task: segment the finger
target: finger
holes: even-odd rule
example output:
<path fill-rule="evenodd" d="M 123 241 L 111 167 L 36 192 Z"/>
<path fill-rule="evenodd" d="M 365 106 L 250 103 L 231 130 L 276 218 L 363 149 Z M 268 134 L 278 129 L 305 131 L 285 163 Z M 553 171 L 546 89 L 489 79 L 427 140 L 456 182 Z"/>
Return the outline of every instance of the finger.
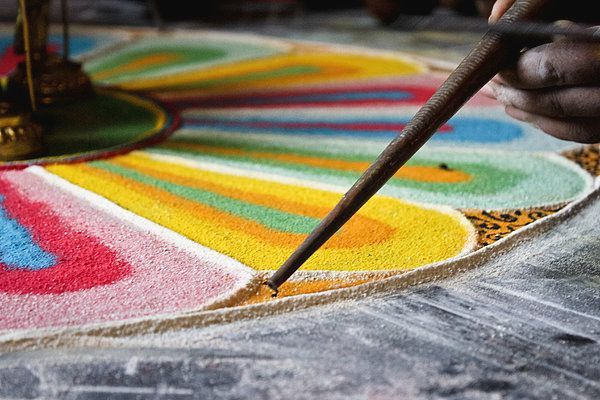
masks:
<path fill-rule="evenodd" d="M 563 140 L 573 141 L 581 143 L 600 143 L 600 118 L 586 118 L 558 119 L 537 115 L 509 106 L 506 106 L 506 113 L 512 117 L 518 120 L 529 123 L 535 126 L 546 133 Z"/>
<path fill-rule="evenodd" d="M 488 86 L 493 92 L 496 99 L 505 105 L 514 107 L 527 112 L 555 118 L 580 117 L 600 117 L 600 87 L 571 87 L 552 89 L 528 90 L 521 90 L 491 82 Z"/>
<path fill-rule="evenodd" d="M 521 55 L 514 68 L 502 72 L 496 80 L 519 88 L 528 89 L 544 88 L 554 86 L 585 85 L 594 85 L 600 84 L 600 43 L 580 42 L 562 40 L 556 42 L 545 44 L 526 51 Z"/>
<path fill-rule="evenodd" d="M 515 1 L 516 0 L 497 0 L 494 4 L 492 8 L 492 10 L 490 14 L 489 21 L 491 23 L 497 22 L 500 18 L 512 5 Z"/>

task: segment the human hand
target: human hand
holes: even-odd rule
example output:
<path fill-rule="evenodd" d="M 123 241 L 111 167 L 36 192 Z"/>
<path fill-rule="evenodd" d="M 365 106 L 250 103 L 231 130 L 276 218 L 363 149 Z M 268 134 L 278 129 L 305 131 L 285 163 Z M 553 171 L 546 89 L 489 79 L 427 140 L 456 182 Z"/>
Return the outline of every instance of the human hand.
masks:
<path fill-rule="evenodd" d="M 530 123 L 547 133 L 561 139 L 585 143 L 600 143 L 600 42 L 590 42 L 570 40 L 562 38 L 546 44 L 532 48 L 522 53 L 517 62 L 512 68 L 502 72 L 491 81 L 482 92 L 487 95 L 495 98 L 504 105 L 507 114 L 518 120 Z M 490 22 L 495 22 L 512 4 L 515 0 L 497 0 L 494 5 L 490 18 Z M 600 32 L 600 27 L 595 27 L 596 32 Z"/>

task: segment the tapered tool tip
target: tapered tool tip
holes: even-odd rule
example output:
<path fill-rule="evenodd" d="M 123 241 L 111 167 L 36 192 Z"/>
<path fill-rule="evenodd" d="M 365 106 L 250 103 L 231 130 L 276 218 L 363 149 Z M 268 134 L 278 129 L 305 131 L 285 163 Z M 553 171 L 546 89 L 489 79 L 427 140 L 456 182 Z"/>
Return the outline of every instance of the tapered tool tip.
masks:
<path fill-rule="evenodd" d="M 278 286 L 270 279 L 263 283 L 269 287 L 272 291 L 271 297 L 273 298 L 277 297 L 278 293 L 279 293 Z"/>

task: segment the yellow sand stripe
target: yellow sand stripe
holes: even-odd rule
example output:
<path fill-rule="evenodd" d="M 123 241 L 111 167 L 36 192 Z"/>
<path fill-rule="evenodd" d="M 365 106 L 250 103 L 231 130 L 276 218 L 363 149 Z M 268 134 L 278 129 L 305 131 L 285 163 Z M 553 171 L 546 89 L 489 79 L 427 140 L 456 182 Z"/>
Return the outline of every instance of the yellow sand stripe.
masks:
<path fill-rule="evenodd" d="M 159 53 L 145 56 L 129 63 L 112 68 L 104 70 L 95 74 L 93 79 L 98 80 L 107 79 L 120 74 L 134 72 L 149 66 L 154 66 L 158 64 L 162 64 L 173 63 L 181 59 L 180 55 L 170 53 L 162 54 Z"/>
<path fill-rule="evenodd" d="M 207 85 L 201 89 L 203 95 L 253 89 L 264 89 L 266 80 L 270 88 L 281 86 L 318 83 L 373 78 L 393 77 L 421 72 L 424 68 L 413 62 L 389 58 L 378 58 L 361 55 L 329 53 L 303 53 L 274 56 L 269 58 L 246 61 L 230 65 L 225 65 L 153 78 L 135 80 L 121 84 L 123 88 L 149 90 L 161 89 L 162 94 L 171 87 L 178 87 L 177 96 L 195 92 L 197 89 L 185 90 L 178 90 L 187 85 Z M 268 76 L 268 72 L 297 67 L 315 68 L 317 72 L 309 72 L 299 75 Z M 264 78 L 244 79 L 238 81 L 234 79 L 245 76 L 264 76 Z M 211 88 L 211 82 L 222 82 Z"/>
<path fill-rule="evenodd" d="M 299 215 L 322 218 L 326 215 L 329 209 L 290 201 L 284 198 L 272 196 L 268 194 L 227 188 L 217 182 L 202 178 L 198 171 L 184 168 L 175 168 L 168 164 L 137 155 L 114 158 L 112 163 L 133 169 L 153 177 L 179 185 L 206 190 L 249 203 L 264 206 Z M 345 248 L 362 246 L 385 241 L 393 232 L 393 228 L 386 224 L 372 219 L 363 215 L 359 215 L 349 223 L 349 229 L 345 230 L 335 237 L 323 247 L 328 248 Z M 303 235 L 294 235 L 273 230 L 247 220 L 224 213 L 222 218 L 224 223 L 232 219 L 231 226 L 239 228 L 241 224 L 245 224 L 244 231 L 260 237 L 267 241 L 286 246 L 299 244 L 304 237 Z M 139 190 L 153 191 L 155 196 L 174 196 L 147 187 Z M 180 198 L 170 200 L 185 204 L 189 202 Z M 200 209 L 195 209 L 196 213 L 200 213 Z M 217 222 L 222 217 L 217 217 Z"/>
<path fill-rule="evenodd" d="M 343 227 L 345 248 L 325 248 L 320 250 L 305 264 L 304 269 L 333 270 L 359 270 L 408 269 L 449 258 L 460 253 L 469 241 L 471 231 L 458 214 L 448 214 L 389 198 L 376 196 L 361 210 L 360 215 L 390 227 L 388 237 L 377 243 L 360 246 L 363 242 L 356 231 L 356 225 Z M 223 213 L 212 215 L 197 203 L 192 207 L 183 207 L 175 201 L 175 196 L 157 196 L 157 191 L 150 191 L 146 185 L 143 190 L 130 180 L 123 180 L 84 165 L 59 165 L 48 167 L 50 171 L 78 185 L 95 192 L 136 213 L 184 235 L 197 242 L 237 259 L 243 263 L 257 269 L 275 269 L 289 256 L 291 249 L 298 243 L 291 239 L 286 244 L 276 244 L 259 236 L 244 224 L 233 226 L 223 218 Z M 172 162 L 157 162 L 157 168 L 163 168 L 176 175 L 195 174 L 205 180 L 219 183 L 222 187 L 247 193 L 264 194 L 309 206 L 331 209 L 340 198 L 340 194 L 326 191 L 195 169 Z M 119 157 L 122 160 L 141 163 L 144 155 Z M 153 163 L 148 156 L 144 162 Z M 270 231 L 271 236 L 275 236 L 275 231 Z"/>

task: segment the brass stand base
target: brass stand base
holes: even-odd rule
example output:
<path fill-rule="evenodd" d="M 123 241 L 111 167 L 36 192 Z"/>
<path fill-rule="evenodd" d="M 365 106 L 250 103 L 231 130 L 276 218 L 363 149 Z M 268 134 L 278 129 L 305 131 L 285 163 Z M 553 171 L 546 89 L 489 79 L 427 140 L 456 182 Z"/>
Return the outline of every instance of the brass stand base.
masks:
<path fill-rule="evenodd" d="M 28 158 L 37 155 L 42 149 L 42 127 L 38 124 L 31 120 L 30 113 L 18 110 L 13 104 L 0 99 L 0 160 L 5 161 L 10 161 Z"/>
<path fill-rule="evenodd" d="M 93 96 L 93 90 L 91 82 L 89 78 L 83 71 L 80 64 L 72 61 L 66 60 L 59 56 L 53 55 L 48 55 L 45 59 L 38 61 L 34 61 L 32 65 L 33 84 L 38 105 L 43 105 L 62 104 L 81 99 Z M 27 76 L 25 63 L 21 62 L 8 80 L 8 92 L 11 99 L 17 99 L 27 101 L 27 99 L 21 99 L 24 94 L 28 93 Z"/>

